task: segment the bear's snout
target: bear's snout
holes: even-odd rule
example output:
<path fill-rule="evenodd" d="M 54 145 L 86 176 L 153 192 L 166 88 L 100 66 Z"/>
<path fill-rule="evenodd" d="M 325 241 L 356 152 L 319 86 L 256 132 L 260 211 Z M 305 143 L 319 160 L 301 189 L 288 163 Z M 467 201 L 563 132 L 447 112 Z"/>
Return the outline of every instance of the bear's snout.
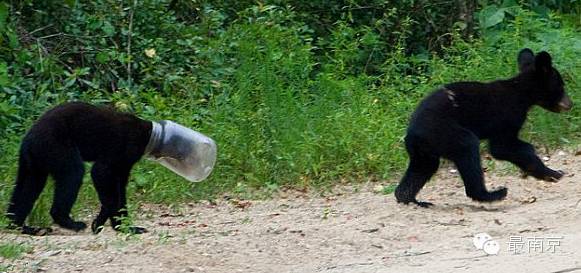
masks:
<path fill-rule="evenodd" d="M 572 107 L 573 105 L 571 100 L 567 94 L 564 94 L 559 103 L 558 104 L 558 105 L 560 112 L 569 111 Z"/>

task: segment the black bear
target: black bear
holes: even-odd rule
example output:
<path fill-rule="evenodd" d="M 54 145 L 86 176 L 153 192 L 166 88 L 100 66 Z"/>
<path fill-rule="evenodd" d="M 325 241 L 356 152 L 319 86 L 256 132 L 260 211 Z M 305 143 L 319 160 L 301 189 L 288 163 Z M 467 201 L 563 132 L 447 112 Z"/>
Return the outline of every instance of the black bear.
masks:
<path fill-rule="evenodd" d="M 19 164 L 15 188 L 8 209 L 7 217 L 12 221 L 11 226 L 20 229 L 27 234 L 39 234 L 47 230 L 36 227 L 27 226 L 23 223 L 46 184 L 47 176 L 51 175 L 55 181 L 54 199 L 50 213 L 55 223 L 65 228 L 77 231 L 86 228 L 86 223 L 75 221 L 70 217 L 71 209 L 77 197 L 84 174 L 84 161 L 94 162 L 91 171 L 92 180 L 101 204 L 100 212 L 92 223 L 93 232 L 98 233 L 107 220 L 111 219 L 111 225 L 119 231 L 120 217 L 127 216 L 126 205 L 126 188 L 130 172 L 133 166 L 143 155 L 151 135 L 152 122 L 140 119 L 130 114 L 122 113 L 84 103 L 75 102 L 60 105 L 45 113 L 32 127 L 23 139 L 20 151 Z M 130 227 L 129 231 L 133 233 L 143 233 L 146 229 L 138 227 Z"/>
<path fill-rule="evenodd" d="M 550 169 L 538 158 L 532 145 L 519 139 L 519 132 L 526 119 L 527 113 L 534 104 L 553 112 L 569 111 L 573 105 L 564 90 L 564 83 L 559 72 L 552 65 L 551 56 L 546 52 L 541 52 L 536 55 L 529 48 L 519 51 L 518 60 L 519 74 L 512 78 L 488 83 L 472 82 L 459 82 L 448 84 L 425 98 L 412 115 L 405 139 L 405 146 L 409 156 L 409 166 L 395 192 L 397 201 L 404 204 L 413 203 L 426 208 L 432 203 L 416 201 L 416 195 L 438 169 L 440 156 L 454 162 L 463 180 L 467 196 L 476 201 L 490 202 L 504 199 L 508 189 L 502 188 L 489 192 L 485 186 L 479 151 L 479 140 L 487 138 L 491 155 L 497 159 L 509 161 L 517 166 L 528 175 L 549 181 L 555 181 L 563 177 L 563 172 Z"/>

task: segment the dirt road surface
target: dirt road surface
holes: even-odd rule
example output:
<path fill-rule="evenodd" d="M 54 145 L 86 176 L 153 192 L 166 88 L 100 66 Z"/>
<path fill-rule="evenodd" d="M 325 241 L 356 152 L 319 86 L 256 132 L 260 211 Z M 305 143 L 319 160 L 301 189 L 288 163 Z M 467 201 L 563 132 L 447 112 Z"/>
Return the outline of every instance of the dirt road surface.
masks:
<path fill-rule="evenodd" d="M 273 199 L 260 201 L 221 200 L 214 204 L 203 202 L 185 205 L 179 209 L 160 206 L 145 205 L 139 208 L 136 223 L 149 229 L 149 233 L 137 236 L 118 235 L 108 228 L 99 235 L 93 235 L 88 231 L 77 233 L 57 230 L 55 236 L 33 237 L 4 232 L 0 233 L 2 242 L 21 242 L 32 247 L 30 252 L 15 260 L 0 258 L 0 263 L 14 272 L 203 272 L 211 273 L 250 272 L 280 273 L 289 272 L 355 273 L 378 272 L 581 272 L 581 180 L 581 157 L 571 152 L 559 152 L 545 159 L 548 166 L 566 171 L 567 175 L 557 183 L 548 183 L 530 178 L 522 179 L 515 170 L 502 171 L 504 165 L 496 163 L 498 167 L 486 173 L 488 187 L 508 186 L 509 192 L 507 200 L 491 204 L 476 203 L 466 197 L 459 177 L 450 166 L 444 166 L 420 194 L 419 199 L 434 202 L 437 206 L 427 209 L 397 204 L 392 194 L 385 195 L 374 190 L 379 184 L 339 187 L 330 193 L 282 193 Z M 488 233 L 501 247 L 498 255 L 489 255 L 473 245 L 473 235 L 482 232 Z"/>

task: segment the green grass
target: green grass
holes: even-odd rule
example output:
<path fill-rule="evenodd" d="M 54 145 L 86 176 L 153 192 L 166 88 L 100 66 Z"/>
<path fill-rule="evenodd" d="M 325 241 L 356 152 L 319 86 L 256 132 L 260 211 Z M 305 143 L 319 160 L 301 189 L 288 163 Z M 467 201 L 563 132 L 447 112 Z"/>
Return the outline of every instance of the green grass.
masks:
<path fill-rule="evenodd" d="M 12 267 L 13 266 L 0 264 L 0 272 L 10 272 L 10 271 Z"/>
<path fill-rule="evenodd" d="M 17 259 L 21 257 L 24 253 L 29 253 L 32 251 L 32 247 L 22 243 L 17 244 L 15 243 L 0 243 L 0 257 L 2 257 L 6 259 Z"/>
<path fill-rule="evenodd" d="M 397 186 L 397 184 L 396 183 L 392 183 L 385 186 L 383 186 L 381 193 L 385 195 L 388 195 L 394 193 Z"/>
<path fill-rule="evenodd" d="M 207 41 L 207 50 L 201 58 L 213 65 L 217 76 L 209 85 L 200 84 L 193 79 L 188 88 L 169 93 L 145 87 L 111 93 L 95 91 L 79 93 L 40 93 L 26 100 L 15 114 L 17 120 L 0 141 L 0 210 L 4 212 L 14 181 L 19 141 L 25 130 L 43 111 L 60 102 L 75 99 L 99 103 L 110 103 L 151 120 L 169 119 L 203 132 L 217 141 L 219 155 L 216 167 L 208 180 L 192 184 L 152 162 L 144 160 L 137 164 L 132 173 L 129 192 L 130 203 L 180 203 L 188 201 L 214 198 L 225 192 L 248 196 L 257 192 L 268 193 L 284 187 L 305 188 L 327 188 L 340 181 L 355 183 L 369 177 L 393 181 L 398 179 L 408 160 L 402 144 L 409 117 L 421 98 L 444 83 L 463 80 L 486 81 L 513 76 L 516 72 L 516 54 L 522 47 L 529 47 L 536 51 L 547 50 L 553 55 L 555 65 L 563 74 L 569 94 L 574 102 L 580 102 L 581 54 L 581 36 L 575 27 L 561 23 L 556 19 L 543 21 L 524 12 L 512 23 L 508 23 L 497 33 L 467 42 L 452 31 L 453 42 L 443 54 L 405 55 L 405 44 L 400 45 L 380 67 L 381 73 L 375 75 L 353 74 L 348 62 L 362 45 L 357 39 L 337 30 L 336 47 L 323 56 L 315 55 L 316 45 L 289 28 L 253 22 L 240 22 L 226 29 L 224 33 Z M 537 146 L 551 148 L 578 144 L 581 139 L 581 107 L 574 107 L 571 112 L 558 115 L 534 108 L 521 136 Z M 98 202 L 88 174 L 73 214 L 84 215 L 98 210 Z M 48 216 L 52 189 L 48 186 L 31 216 L 31 222 L 45 225 L 51 222 Z M 383 190 L 387 194 L 393 190 L 390 186 Z M 201 98 L 199 92 L 210 94 Z M 195 78 L 197 71 L 189 71 Z"/>

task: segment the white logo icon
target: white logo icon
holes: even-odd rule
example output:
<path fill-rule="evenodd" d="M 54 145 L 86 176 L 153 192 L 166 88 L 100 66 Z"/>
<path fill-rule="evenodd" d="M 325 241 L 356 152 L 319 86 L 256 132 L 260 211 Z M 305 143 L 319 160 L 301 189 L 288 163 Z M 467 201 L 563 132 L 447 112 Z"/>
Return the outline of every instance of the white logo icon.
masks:
<path fill-rule="evenodd" d="M 489 255 L 496 255 L 498 254 L 500 250 L 500 246 L 498 242 L 493 240 L 486 241 L 483 247 L 484 252 L 488 254 Z"/>
<path fill-rule="evenodd" d="M 486 254 L 491 255 L 496 255 L 499 253 L 500 249 L 500 244 L 496 241 L 492 240 L 492 238 L 489 234 L 485 233 L 480 233 L 475 235 L 473 239 L 473 243 L 476 248 L 480 250 L 483 250 Z"/>
<path fill-rule="evenodd" d="M 492 239 L 492 237 L 486 233 L 479 233 L 474 236 L 473 241 L 474 246 L 478 249 L 483 249 L 484 243 Z"/>

